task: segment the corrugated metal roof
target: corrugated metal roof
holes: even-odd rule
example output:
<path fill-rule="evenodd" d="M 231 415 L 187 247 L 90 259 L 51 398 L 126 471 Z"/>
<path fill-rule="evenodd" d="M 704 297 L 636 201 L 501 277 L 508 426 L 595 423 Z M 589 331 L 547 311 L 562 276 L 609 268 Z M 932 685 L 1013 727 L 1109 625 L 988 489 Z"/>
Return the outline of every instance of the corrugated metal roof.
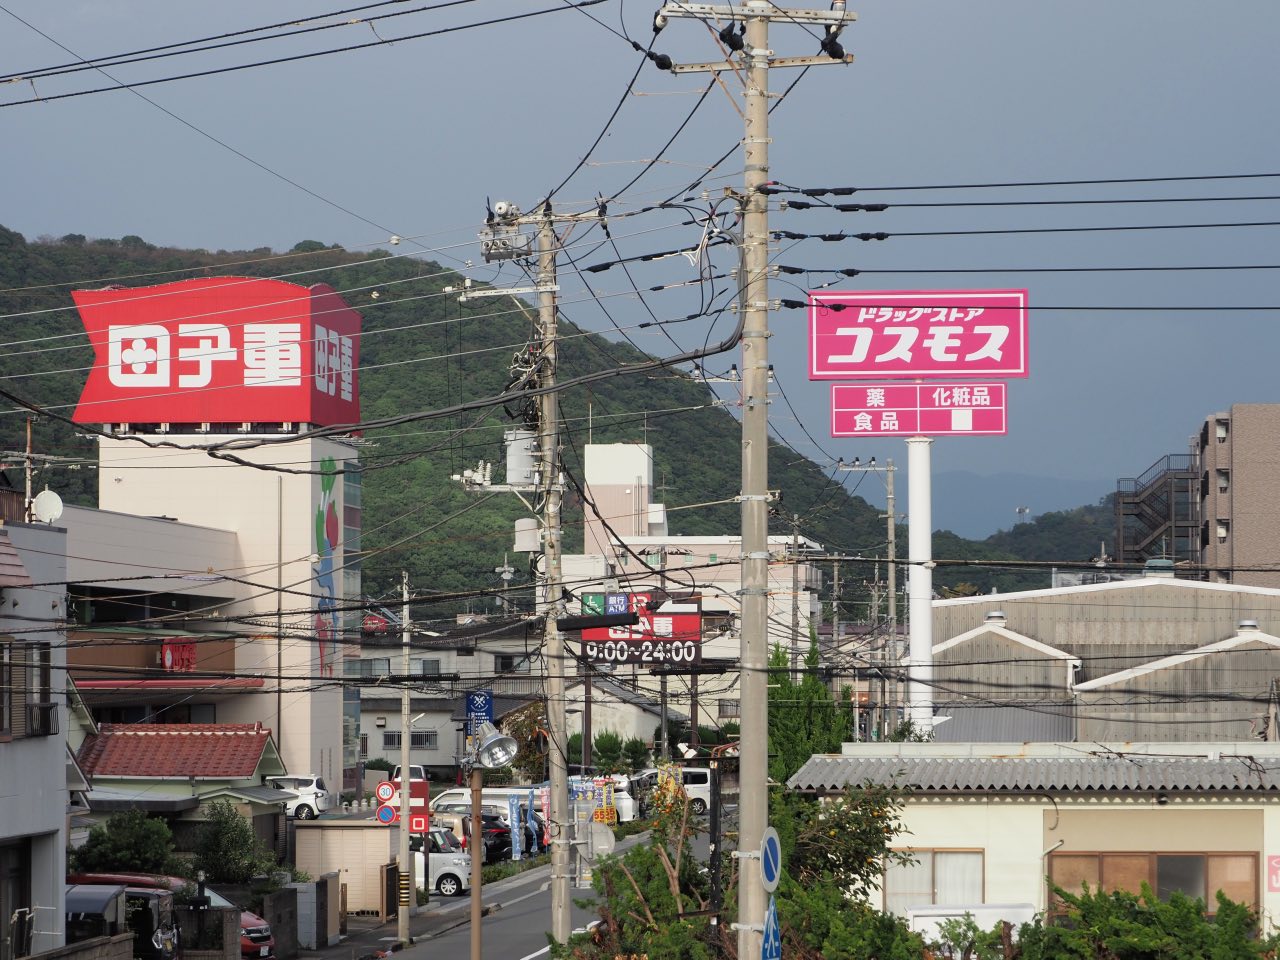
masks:
<path fill-rule="evenodd" d="M 793 789 L 834 791 L 868 782 L 897 785 L 931 793 L 1056 793 L 1182 791 L 1280 793 L 1280 765 L 1269 759 L 1263 763 L 1248 757 L 1201 758 L 1134 756 L 1087 756 L 1076 758 L 867 757 L 823 755 L 812 757 L 787 783 Z"/>

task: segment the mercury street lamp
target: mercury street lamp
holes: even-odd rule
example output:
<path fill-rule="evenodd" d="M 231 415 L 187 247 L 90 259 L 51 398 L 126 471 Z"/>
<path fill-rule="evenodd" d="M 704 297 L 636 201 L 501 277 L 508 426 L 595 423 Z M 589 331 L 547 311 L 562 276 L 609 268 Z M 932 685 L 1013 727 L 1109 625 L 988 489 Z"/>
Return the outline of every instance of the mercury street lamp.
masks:
<path fill-rule="evenodd" d="M 472 733 L 473 751 L 463 762 L 469 771 L 471 795 L 471 836 L 469 841 L 471 858 L 471 898 L 470 905 L 471 921 L 470 954 L 471 960 L 481 960 L 482 875 L 484 854 L 482 808 L 483 771 L 508 766 L 518 754 L 518 745 L 513 738 L 500 732 L 491 722 L 484 721 L 474 727 Z M 519 825 L 512 824 L 513 831 Z"/>

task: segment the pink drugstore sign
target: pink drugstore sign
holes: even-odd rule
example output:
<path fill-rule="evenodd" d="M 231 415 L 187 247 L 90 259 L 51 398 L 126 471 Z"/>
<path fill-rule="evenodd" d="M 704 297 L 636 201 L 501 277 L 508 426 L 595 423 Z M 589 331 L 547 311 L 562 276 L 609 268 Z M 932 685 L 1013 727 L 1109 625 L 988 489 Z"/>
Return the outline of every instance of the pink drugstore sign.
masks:
<path fill-rule="evenodd" d="M 977 377 L 1019 378 L 1028 376 L 1027 290 L 973 290 L 967 291 L 817 291 L 809 294 L 809 378 L 814 379 Z"/>

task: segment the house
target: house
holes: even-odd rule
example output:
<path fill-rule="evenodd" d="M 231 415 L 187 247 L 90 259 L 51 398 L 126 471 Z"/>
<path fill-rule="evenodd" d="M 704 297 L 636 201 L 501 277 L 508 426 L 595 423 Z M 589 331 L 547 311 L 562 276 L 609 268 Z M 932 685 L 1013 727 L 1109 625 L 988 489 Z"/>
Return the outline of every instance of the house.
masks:
<path fill-rule="evenodd" d="M 68 830 L 69 780 L 74 781 L 74 771 L 68 769 L 64 737 L 66 708 L 58 687 L 65 670 L 65 622 L 66 530 L 40 523 L 9 522 L 0 526 L 0 770 L 0 960 L 46 951 L 63 945 L 65 854 Z"/>
<path fill-rule="evenodd" d="M 141 809 L 167 820 L 173 831 L 176 848 L 181 851 L 192 851 L 200 824 L 207 818 L 208 805 L 217 800 L 230 800 L 251 823 L 258 838 L 271 849 L 282 849 L 284 805 L 294 794 L 267 786 L 267 778 L 286 773 L 270 731 L 257 724 L 190 724 L 105 724 L 84 739 L 76 759 L 93 783 L 87 799 L 95 817 L 122 810 Z"/>
<path fill-rule="evenodd" d="M 791 789 L 829 798 L 868 782 L 903 787 L 903 830 L 894 846 L 913 852 L 914 864 L 886 868 L 879 905 L 902 916 L 964 912 L 982 905 L 1007 905 L 1012 920 L 1021 904 L 1042 912 L 1052 904 L 1046 877 L 1065 890 L 1079 890 L 1082 883 L 1137 892 L 1145 882 L 1162 898 L 1177 890 L 1213 904 L 1217 890 L 1263 911 L 1264 923 L 1280 916 L 1280 745 L 1268 743 L 907 743 L 845 744 L 840 755 L 814 755 L 787 783 Z"/>

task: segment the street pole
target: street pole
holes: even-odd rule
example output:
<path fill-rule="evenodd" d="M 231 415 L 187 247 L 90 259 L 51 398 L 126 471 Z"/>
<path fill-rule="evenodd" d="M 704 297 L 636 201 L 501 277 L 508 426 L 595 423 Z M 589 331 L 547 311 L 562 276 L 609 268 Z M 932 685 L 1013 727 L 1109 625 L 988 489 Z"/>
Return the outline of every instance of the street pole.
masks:
<path fill-rule="evenodd" d="M 769 179 L 768 16 L 770 5 L 753 0 L 745 6 L 745 53 L 748 58 L 745 85 L 743 268 L 740 307 L 745 313 L 742 345 L 743 387 L 742 443 L 742 561 L 741 700 L 748 708 L 741 711 L 739 852 L 759 852 L 768 819 L 768 502 L 768 199 L 760 190 Z M 760 874 L 746 863 L 739 877 L 737 954 L 742 959 L 760 954 L 766 908 L 765 892 Z"/>
<path fill-rule="evenodd" d="M 470 773 L 471 837 L 469 841 L 469 850 L 471 866 L 470 913 L 470 960 L 481 960 L 482 882 L 484 859 L 482 800 L 483 772 L 478 765 L 472 765 Z"/>
<path fill-rule="evenodd" d="M 792 554 L 791 558 L 792 572 L 792 584 L 791 601 L 792 605 L 791 628 L 791 653 L 790 662 L 792 683 L 796 682 L 797 678 L 800 655 L 799 622 L 799 536 L 798 529 L 800 516 L 792 513 Z"/>
<path fill-rule="evenodd" d="M 561 492 L 559 472 L 558 397 L 550 388 L 539 397 L 539 444 L 544 502 L 543 522 L 545 623 L 544 646 L 548 662 L 547 713 L 549 740 L 549 777 L 551 828 L 551 851 L 552 937 L 559 943 L 566 943 L 571 933 L 570 852 L 568 797 L 565 642 L 555 623 L 561 603 Z M 537 236 L 541 361 L 537 385 L 544 388 L 554 387 L 557 367 L 556 236 L 549 202 L 543 208 Z"/>
<path fill-rule="evenodd" d="M 908 573 L 909 627 L 908 686 L 909 716 L 918 733 L 932 730 L 932 581 L 931 534 L 931 454 L 932 438 L 920 436 L 907 438 L 909 511 L 908 522 L 910 568 Z"/>
<path fill-rule="evenodd" d="M 812 66 L 852 62 L 836 41 L 842 28 L 855 17 L 845 12 L 845 0 L 833 0 L 830 11 L 786 9 L 768 0 L 751 0 L 736 6 L 685 2 L 665 3 L 659 12 L 664 18 L 691 17 L 706 23 L 710 17 L 745 24 L 741 56 L 744 61 L 744 186 L 739 308 L 743 314 L 742 347 L 741 621 L 740 696 L 746 706 L 741 719 L 739 855 L 758 857 L 768 817 L 768 713 L 767 709 L 768 607 L 768 386 L 769 382 L 768 197 L 760 190 L 769 182 L 769 21 L 775 17 L 785 22 L 825 26 L 824 55 L 786 58 L 778 66 Z M 760 871 L 744 865 L 739 881 L 737 956 L 744 959 L 760 954 L 766 909 L 766 896 Z M 728 62 L 671 66 L 673 74 L 740 70 L 741 63 Z"/>
<path fill-rule="evenodd" d="M 895 470 L 893 460 L 889 458 L 886 462 L 887 510 L 888 606 L 889 649 L 893 662 L 895 678 L 898 674 L 899 640 L 897 633 L 897 584 L 895 488 L 894 484 Z M 886 726 L 890 715 L 883 669 L 881 673 L 882 711 L 881 740 L 887 736 Z M 896 694 L 897 681 L 895 679 L 895 705 L 899 698 Z"/>
<path fill-rule="evenodd" d="M 410 728 L 411 724 L 410 655 L 411 629 L 408 574 L 406 570 L 402 574 L 402 670 L 400 770 L 399 851 L 400 876 L 399 907 L 397 914 L 397 938 L 404 945 L 410 945 L 410 909 L 416 896 L 410 852 L 409 819 L 411 807 Z"/>

